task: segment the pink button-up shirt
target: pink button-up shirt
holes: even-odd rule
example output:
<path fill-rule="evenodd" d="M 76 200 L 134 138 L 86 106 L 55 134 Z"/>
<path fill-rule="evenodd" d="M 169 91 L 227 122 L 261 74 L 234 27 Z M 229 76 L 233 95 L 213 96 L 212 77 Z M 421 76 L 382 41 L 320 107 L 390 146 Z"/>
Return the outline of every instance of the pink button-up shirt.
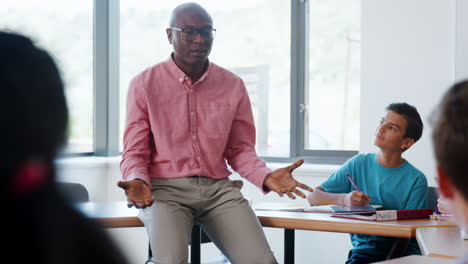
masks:
<path fill-rule="evenodd" d="M 265 162 L 257 156 L 255 149 L 255 127 L 249 98 L 243 81 L 236 75 L 210 62 L 205 72 L 197 82 L 192 84 L 190 79 L 174 62 L 171 57 L 166 61 L 148 68 L 133 79 L 128 92 L 126 114 L 126 124 L 124 136 L 124 151 L 122 160 L 120 165 L 124 180 L 142 179 L 150 186 L 150 177 L 161 178 L 176 178 L 196 175 L 219 179 L 227 177 L 231 174 L 227 167 L 227 163 L 242 176 L 262 189 L 264 179 L 271 170 L 267 168 Z"/>

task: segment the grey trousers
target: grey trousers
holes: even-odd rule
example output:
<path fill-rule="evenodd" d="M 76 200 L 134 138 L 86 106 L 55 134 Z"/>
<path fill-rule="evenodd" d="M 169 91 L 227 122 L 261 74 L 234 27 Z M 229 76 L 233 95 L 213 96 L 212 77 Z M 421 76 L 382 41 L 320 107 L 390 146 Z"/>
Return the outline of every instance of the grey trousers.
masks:
<path fill-rule="evenodd" d="M 154 258 L 156 263 L 173 264 L 186 264 L 188 260 L 188 247 L 192 228 L 194 223 L 199 224 L 214 243 L 233 264 L 269 264 L 277 262 L 269 246 L 262 228 L 254 212 L 240 191 L 241 185 L 226 178 L 219 180 L 198 176 L 183 178 L 165 179 L 151 178 L 152 192 L 155 201 L 152 206 L 141 210 L 139 216 L 146 228 Z"/>

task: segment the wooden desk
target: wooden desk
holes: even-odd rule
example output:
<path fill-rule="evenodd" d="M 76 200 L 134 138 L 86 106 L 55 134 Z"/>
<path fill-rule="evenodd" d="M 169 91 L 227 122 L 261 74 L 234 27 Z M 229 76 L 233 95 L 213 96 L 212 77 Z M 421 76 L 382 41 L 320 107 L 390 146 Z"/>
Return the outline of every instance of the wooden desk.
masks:
<path fill-rule="evenodd" d="M 279 212 L 276 211 L 255 211 L 262 226 L 266 227 L 281 228 L 285 229 L 285 259 L 284 263 L 294 263 L 294 242 L 295 230 L 307 230 L 333 232 L 348 233 L 355 233 L 371 235 L 377 235 L 407 238 L 416 237 L 416 228 L 425 227 L 452 227 L 455 225 L 446 221 L 442 221 L 425 219 L 379 222 L 347 219 L 331 217 L 328 213 Z M 91 218 L 96 219 L 106 228 L 137 227 L 142 227 L 143 223 L 137 218 L 138 210 L 126 207 L 126 202 L 111 202 L 107 203 L 85 203 L 77 205 L 78 209 Z"/>
<path fill-rule="evenodd" d="M 400 258 L 385 261 L 379 262 L 376 263 L 386 264 L 409 264 L 407 263 L 416 264 L 444 264 L 453 263 L 453 261 L 446 259 L 439 258 L 426 256 L 422 256 L 412 255 L 413 256 L 408 256 Z"/>
<path fill-rule="evenodd" d="M 284 228 L 285 232 L 284 243 L 285 247 L 284 256 L 284 263 L 294 263 L 294 230 L 307 230 L 358 234 L 375 235 L 405 238 L 411 238 L 415 237 L 417 228 L 426 227 L 454 226 L 452 222 L 426 219 L 403 220 L 397 221 L 367 221 L 332 217 L 327 213 L 282 212 L 270 211 L 255 211 L 263 227 L 269 227 Z"/>
<path fill-rule="evenodd" d="M 425 255 L 436 257 L 453 259 L 461 256 L 468 251 L 468 240 L 464 240 L 461 235 L 460 228 L 458 227 L 442 227 L 440 228 L 418 228 L 416 232 L 416 237 L 419 245 L 421 249 L 422 254 Z"/>
<path fill-rule="evenodd" d="M 387 236 L 405 238 L 411 238 L 416 236 L 416 229 L 422 227 L 452 227 L 456 226 L 452 222 L 426 219 L 403 220 L 395 221 L 367 221 L 332 217 L 327 213 L 284 212 L 266 211 L 255 211 L 263 227 L 273 227 L 291 229 L 321 231 L 345 233 L 350 233 Z"/>
<path fill-rule="evenodd" d="M 140 210 L 133 208 L 128 208 L 126 201 L 120 202 L 92 203 L 91 202 L 85 203 L 79 203 L 76 205 L 78 210 L 82 212 L 89 217 L 96 220 L 102 224 L 106 228 L 113 228 L 136 227 L 143 227 L 144 225 L 137 216 Z"/>

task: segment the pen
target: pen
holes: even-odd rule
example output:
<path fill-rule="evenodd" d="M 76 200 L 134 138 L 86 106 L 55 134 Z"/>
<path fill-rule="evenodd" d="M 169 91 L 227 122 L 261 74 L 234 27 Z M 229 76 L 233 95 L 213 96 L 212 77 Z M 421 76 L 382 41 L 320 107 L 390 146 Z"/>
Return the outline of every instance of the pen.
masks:
<path fill-rule="evenodd" d="M 354 182 L 348 173 L 346 171 L 345 175 L 346 175 L 348 179 L 357 191 L 361 192 L 360 190 Z"/>

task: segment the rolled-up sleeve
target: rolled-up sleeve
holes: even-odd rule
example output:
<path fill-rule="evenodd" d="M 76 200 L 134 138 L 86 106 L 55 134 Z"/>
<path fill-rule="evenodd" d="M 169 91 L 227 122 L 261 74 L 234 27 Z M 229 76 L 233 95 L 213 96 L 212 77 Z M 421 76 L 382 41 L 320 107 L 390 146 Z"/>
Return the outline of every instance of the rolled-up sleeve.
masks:
<path fill-rule="evenodd" d="M 149 165 L 151 151 L 150 146 L 150 125 L 147 104 L 144 87 L 141 79 L 137 77 L 130 84 L 128 92 L 126 108 L 126 118 L 124 135 L 123 140 L 123 147 L 124 147 L 122 159 L 120 166 L 123 180 L 127 181 L 137 179 L 141 179 L 150 185 L 150 177 L 148 171 L 148 163 Z"/>
<path fill-rule="evenodd" d="M 255 150 L 255 142 L 256 134 L 254 121 L 250 101 L 244 84 L 242 83 L 241 91 L 242 93 L 231 128 L 225 151 L 225 157 L 228 163 L 241 177 L 245 178 L 265 192 L 263 185 L 266 175 L 271 172 L 263 160 L 259 158 Z"/>

